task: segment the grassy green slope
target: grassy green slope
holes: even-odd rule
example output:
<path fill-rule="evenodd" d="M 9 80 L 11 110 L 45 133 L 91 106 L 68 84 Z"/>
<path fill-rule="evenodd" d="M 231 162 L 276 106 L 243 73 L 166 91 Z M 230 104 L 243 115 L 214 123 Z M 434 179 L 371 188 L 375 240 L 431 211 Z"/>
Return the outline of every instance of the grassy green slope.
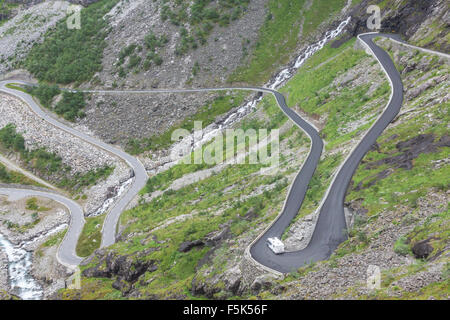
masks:
<path fill-rule="evenodd" d="M 282 65 L 288 62 L 300 39 L 307 39 L 321 23 L 328 19 L 345 5 L 346 0 L 318 1 L 313 1 L 310 6 L 304 5 L 310 1 L 304 0 L 298 0 L 294 1 L 286 0 L 270 0 L 268 4 L 268 14 L 265 22 L 260 31 L 259 39 L 251 55 L 229 78 L 229 82 L 243 82 L 251 84 L 262 84 L 268 81 L 273 73 Z"/>
<path fill-rule="evenodd" d="M 444 160 L 449 158 L 450 150 L 448 142 L 449 102 L 438 102 L 446 92 L 446 84 L 437 80 L 449 73 L 449 65 L 435 56 L 415 50 L 393 49 L 389 41 L 385 40 L 379 42 L 392 56 L 399 70 L 404 71 L 410 65 L 422 63 L 421 69 L 411 68 L 401 74 L 406 90 L 405 99 L 400 116 L 389 126 L 377 140 L 377 146 L 364 157 L 354 176 L 346 197 L 345 202 L 355 204 L 366 213 L 356 216 L 355 223 L 349 233 L 349 239 L 343 243 L 328 261 L 302 268 L 280 283 L 293 289 L 285 297 L 298 292 L 304 283 L 321 273 L 339 274 L 340 265 L 354 260 L 363 263 L 373 251 L 380 257 L 376 264 L 390 265 L 389 261 L 384 260 L 383 254 L 391 254 L 408 257 L 408 261 L 393 267 L 383 267 L 381 289 L 368 292 L 364 281 L 353 279 L 353 283 L 344 288 L 339 288 L 330 298 L 391 299 L 448 299 L 449 274 L 448 243 L 450 228 L 450 218 L 446 194 L 449 188 L 450 170 Z M 432 246 L 428 256 L 421 259 L 415 258 L 412 249 L 419 241 L 427 241 Z M 411 91 L 430 80 L 434 78 L 435 85 L 428 87 L 417 95 L 412 95 Z M 441 276 L 423 286 L 420 281 L 437 272 Z M 260 296 L 267 298 L 275 297 L 266 290 Z M 427 143 L 420 137 L 428 137 Z M 413 291 L 410 286 L 418 286 Z M 409 59 L 402 59 L 407 54 Z"/>
<path fill-rule="evenodd" d="M 284 172 L 273 176 L 259 175 L 259 169 L 263 166 L 245 164 L 228 166 L 221 171 L 205 179 L 175 191 L 166 189 L 170 184 L 184 174 L 205 168 L 197 165 L 178 165 L 158 175 L 156 180 L 149 179 L 148 187 L 141 193 L 148 196 L 153 191 L 158 190 L 165 191 L 163 195 L 155 197 L 150 201 L 123 213 L 121 217 L 121 224 L 124 228 L 121 234 L 124 239 L 130 236 L 129 240 L 117 242 L 111 249 L 122 255 L 128 255 L 154 248 L 158 249 L 148 255 L 145 259 L 157 259 L 159 268 L 153 272 L 147 272 L 134 287 L 144 296 L 155 296 L 159 298 L 172 298 L 182 296 L 190 296 L 189 289 L 199 263 L 212 248 L 207 246 L 196 248 L 184 253 L 178 250 L 181 242 L 205 238 L 209 233 L 219 230 L 221 224 L 229 224 L 232 237 L 246 237 L 247 231 L 261 228 L 275 217 L 286 195 L 288 185 L 284 175 L 294 173 L 296 168 L 287 167 L 294 162 L 282 157 L 282 167 Z M 113 299 L 121 297 L 121 293 L 111 287 L 113 282 L 109 279 L 83 278 L 82 298 L 102 298 Z M 282 118 L 281 124 L 288 120 L 279 109 L 272 97 L 266 97 L 262 103 L 265 117 L 241 123 L 241 127 L 257 124 L 270 127 L 272 122 Z M 295 127 L 282 133 L 281 139 L 286 142 L 290 139 L 289 148 L 297 149 L 303 146 L 306 150 L 307 140 Z M 275 192 L 254 193 L 257 188 L 271 185 Z M 251 219 L 243 219 L 251 208 L 257 215 Z M 223 266 L 222 258 L 216 258 L 215 265 L 219 271 Z M 67 298 L 76 298 L 71 291 L 67 290 L 62 295 Z M 228 245 L 224 243 L 218 250 L 225 253 Z M 91 292 L 87 289 L 94 286 L 100 286 L 96 292 Z M 96 264 L 95 260 L 88 267 Z"/>

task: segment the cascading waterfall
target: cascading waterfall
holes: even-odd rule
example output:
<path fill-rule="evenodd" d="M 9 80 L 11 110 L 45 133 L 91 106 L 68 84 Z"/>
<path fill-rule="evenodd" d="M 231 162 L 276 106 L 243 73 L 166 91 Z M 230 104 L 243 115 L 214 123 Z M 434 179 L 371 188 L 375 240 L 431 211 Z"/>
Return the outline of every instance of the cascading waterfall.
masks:
<path fill-rule="evenodd" d="M 116 189 L 115 187 L 116 195 L 110 198 L 106 199 L 102 205 L 94 212 L 93 213 L 88 215 L 89 217 L 93 217 L 98 216 L 106 212 L 111 205 L 118 199 L 119 199 L 122 194 L 127 190 L 128 186 L 132 183 L 133 179 L 133 177 L 120 184 Z"/>
<path fill-rule="evenodd" d="M 221 123 L 217 125 L 215 124 L 210 125 L 201 132 L 202 136 L 197 137 L 196 133 L 191 134 L 190 136 L 186 137 L 179 143 L 174 146 L 175 152 L 172 154 L 177 154 L 177 151 L 183 151 L 184 155 L 176 155 L 177 160 L 186 155 L 186 151 L 190 152 L 210 141 L 222 130 L 226 127 L 228 127 L 256 108 L 257 104 L 262 100 L 262 95 L 258 95 L 258 97 L 247 103 L 236 111 L 232 113 Z M 340 34 L 350 21 L 352 17 L 349 17 L 341 22 L 336 29 L 326 32 L 323 38 L 319 41 L 309 46 L 296 58 L 294 63 L 279 72 L 266 86 L 271 89 L 275 89 L 288 80 L 294 75 L 296 70 L 311 56 L 316 52 L 324 47 L 325 44 Z M 191 145 L 188 151 L 184 146 L 187 144 Z"/>
<path fill-rule="evenodd" d="M 324 38 L 317 42 L 307 47 L 301 55 L 297 57 L 294 64 L 290 67 L 286 68 L 279 72 L 272 84 L 268 84 L 271 89 L 276 89 L 281 84 L 285 82 L 292 77 L 296 70 L 311 56 L 316 52 L 324 47 L 326 43 L 340 34 L 350 21 L 352 17 L 348 17 L 347 19 L 341 22 L 337 28 L 331 31 L 326 31 Z"/>
<path fill-rule="evenodd" d="M 32 254 L 19 246 L 15 246 L 0 234 L 0 246 L 6 253 L 9 262 L 8 267 L 9 279 L 11 290 L 24 300 L 37 300 L 42 299 L 43 293 L 41 285 L 32 277 L 30 272 L 32 264 Z"/>

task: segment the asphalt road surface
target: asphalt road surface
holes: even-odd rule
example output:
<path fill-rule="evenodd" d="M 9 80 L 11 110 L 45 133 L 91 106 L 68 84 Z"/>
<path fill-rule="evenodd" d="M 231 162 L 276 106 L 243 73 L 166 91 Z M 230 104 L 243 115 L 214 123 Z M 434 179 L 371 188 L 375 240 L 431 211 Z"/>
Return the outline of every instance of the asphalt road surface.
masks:
<path fill-rule="evenodd" d="M 83 211 L 80 205 L 74 201 L 56 193 L 28 189 L 6 188 L 0 188 L 0 194 L 8 196 L 10 200 L 18 200 L 27 197 L 43 197 L 51 199 L 60 203 L 69 209 L 69 212 L 71 217 L 70 226 L 58 250 L 57 259 L 63 264 L 67 266 L 77 266 L 83 259 L 76 255 L 76 247 L 79 236 L 85 223 Z"/>

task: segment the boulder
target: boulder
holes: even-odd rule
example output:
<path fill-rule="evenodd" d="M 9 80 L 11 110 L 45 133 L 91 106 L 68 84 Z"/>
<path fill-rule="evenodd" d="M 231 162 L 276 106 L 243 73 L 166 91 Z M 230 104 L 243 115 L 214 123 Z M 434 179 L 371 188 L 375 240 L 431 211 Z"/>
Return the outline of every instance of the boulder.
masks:
<path fill-rule="evenodd" d="M 432 239 L 430 238 L 427 239 L 422 241 L 417 242 L 412 248 L 412 251 L 416 259 L 426 259 L 432 253 L 434 249 L 429 242 Z"/>
<path fill-rule="evenodd" d="M 256 278 L 255 279 L 251 285 L 250 289 L 256 294 L 263 290 L 267 290 L 271 288 L 273 285 L 273 279 L 271 276 L 267 275 L 263 275 Z"/>
<path fill-rule="evenodd" d="M 234 295 L 240 295 L 242 292 L 241 284 L 242 278 L 242 274 L 240 269 L 238 265 L 237 265 L 232 268 L 227 270 L 224 276 L 225 289 L 230 292 Z"/>
<path fill-rule="evenodd" d="M 191 250 L 193 248 L 199 246 L 203 246 L 204 244 L 205 243 L 201 240 L 195 240 L 193 241 L 188 241 L 181 243 L 178 250 L 181 252 L 187 252 Z"/>
<path fill-rule="evenodd" d="M 124 294 L 128 293 L 131 289 L 133 284 L 137 281 L 140 276 L 147 272 L 153 272 L 157 270 L 157 262 L 154 260 L 147 260 L 143 259 L 148 252 L 143 252 L 139 254 L 131 255 L 120 255 L 113 251 L 106 252 L 105 250 L 97 250 L 96 254 L 98 258 L 98 263 L 93 267 L 85 269 L 82 274 L 86 277 L 105 278 L 112 278 L 117 280 L 113 283 L 113 287 L 119 290 Z"/>

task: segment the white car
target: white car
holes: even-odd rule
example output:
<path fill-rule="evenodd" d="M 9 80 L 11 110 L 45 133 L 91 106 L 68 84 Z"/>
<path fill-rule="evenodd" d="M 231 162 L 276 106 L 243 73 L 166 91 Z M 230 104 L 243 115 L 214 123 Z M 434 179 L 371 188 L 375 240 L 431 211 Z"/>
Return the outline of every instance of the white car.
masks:
<path fill-rule="evenodd" d="M 271 238 L 268 238 L 267 240 L 267 244 L 270 249 L 276 254 L 279 254 L 284 252 L 285 250 L 284 244 L 283 243 L 279 238 L 275 237 Z"/>

